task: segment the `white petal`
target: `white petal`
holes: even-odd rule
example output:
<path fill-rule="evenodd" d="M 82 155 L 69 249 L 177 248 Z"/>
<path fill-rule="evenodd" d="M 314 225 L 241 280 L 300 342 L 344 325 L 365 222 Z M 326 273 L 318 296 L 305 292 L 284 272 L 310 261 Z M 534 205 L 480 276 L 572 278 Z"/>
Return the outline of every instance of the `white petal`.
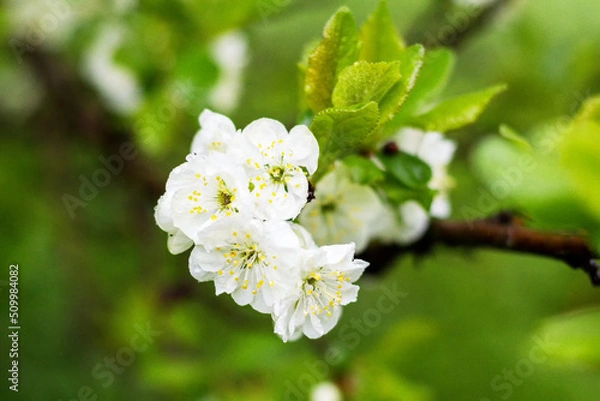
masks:
<path fill-rule="evenodd" d="M 179 229 L 175 229 L 173 233 L 169 233 L 167 244 L 169 250 L 172 254 L 176 255 L 181 253 L 185 251 L 190 248 L 194 244 L 192 240 L 188 237 Z"/>
<path fill-rule="evenodd" d="M 205 260 L 206 258 L 206 250 L 201 246 L 196 246 L 190 255 L 189 260 L 189 268 L 191 275 L 199 281 L 208 281 L 213 279 L 215 275 L 213 271 L 206 269 L 207 264 Z"/>
<path fill-rule="evenodd" d="M 284 296 L 280 297 L 274 305 L 272 316 L 275 324 L 274 329 L 275 333 L 281 336 L 284 341 L 293 340 L 300 337 L 302 333 L 299 327 L 305 322 L 304 307 L 304 299 L 302 298 L 301 281 L 299 278 L 288 289 Z"/>
<path fill-rule="evenodd" d="M 409 201 L 400 206 L 401 225 L 398 233 L 396 242 L 400 244 L 406 244 L 411 243 L 421 238 L 426 231 L 429 225 L 429 216 L 422 206 L 415 201 Z"/>
<path fill-rule="evenodd" d="M 293 230 L 297 236 L 300 242 L 300 247 L 306 250 L 313 249 L 317 247 L 315 242 L 311 235 L 302 225 L 293 223 L 294 222 L 287 222 Z"/>
<path fill-rule="evenodd" d="M 325 334 L 325 329 L 323 326 L 322 322 L 317 315 L 312 313 L 308 313 L 308 318 L 303 327 L 303 332 L 307 337 L 311 339 L 315 339 L 320 337 Z"/>
<path fill-rule="evenodd" d="M 237 304 L 242 306 L 247 305 L 251 303 L 254 297 L 251 290 L 249 289 L 243 289 L 239 286 L 231 295 L 234 300 Z"/>
<path fill-rule="evenodd" d="M 440 193 L 434 197 L 433 201 L 430 208 L 430 212 L 432 216 L 437 218 L 444 219 L 449 217 L 451 213 L 451 207 L 450 202 L 446 194 Z"/>
<path fill-rule="evenodd" d="M 225 267 L 224 259 L 220 253 L 215 250 L 211 251 L 207 250 L 204 246 L 198 245 L 194 247 L 194 248 L 190 256 L 190 268 L 194 267 L 194 272 L 198 271 L 197 269 L 207 272 L 215 273 L 221 270 Z"/>
<path fill-rule="evenodd" d="M 224 293 L 231 294 L 236 289 L 238 285 L 233 276 L 227 274 L 219 275 L 218 273 L 214 275 L 215 287 L 217 295 Z"/>
<path fill-rule="evenodd" d="M 275 120 L 267 118 L 262 118 L 252 122 L 242 130 L 242 137 L 250 144 L 256 148 L 265 148 L 274 141 L 277 141 L 282 138 L 286 138 L 288 134 L 287 130 L 283 124 Z"/>
<path fill-rule="evenodd" d="M 427 132 L 424 136 L 419 149 L 418 156 L 424 160 L 433 167 L 434 166 L 445 166 L 450 162 L 456 149 L 456 145 L 453 141 L 446 139 L 441 133 L 435 132 Z"/>
<path fill-rule="evenodd" d="M 159 199 L 155 208 L 155 219 L 157 224 L 163 231 L 168 232 L 172 232 L 176 229 L 173 223 L 172 213 L 171 208 L 171 194 L 163 194 Z"/>
<path fill-rule="evenodd" d="M 340 292 L 342 292 L 342 300 L 341 305 L 346 305 L 350 303 L 355 302 L 357 299 L 359 288 L 359 287 L 355 285 L 350 285 L 352 286 L 346 286 L 344 290 Z"/>
<path fill-rule="evenodd" d="M 317 141 L 312 132 L 304 125 L 300 125 L 293 127 L 289 134 L 288 145 L 294 151 L 294 155 L 293 159 L 296 165 L 305 167 L 308 170 L 309 174 L 313 174 L 317 168 L 319 153 L 319 146 Z"/>
<path fill-rule="evenodd" d="M 272 296 L 270 300 L 265 297 L 267 290 L 264 291 L 260 291 L 255 295 L 253 300 L 251 304 L 252 308 L 261 313 L 273 313 L 273 303 Z"/>
<path fill-rule="evenodd" d="M 418 129 L 412 128 L 404 128 L 399 131 L 393 138 L 396 143 L 400 149 L 404 152 L 414 155 L 418 155 L 419 150 L 424 136 L 424 132 Z"/>
<path fill-rule="evenodd" d="M 328 316 L 327 314 L 321 314 L 321 319 L 320 319 L 322 326 L 323 331 L 322 335 L 326 334 L 333 329 L 338 322 L 341 316 L 342 312 L 342 308 L 338 306 L 334 308 L 332 312 L 332 316 Z"/>

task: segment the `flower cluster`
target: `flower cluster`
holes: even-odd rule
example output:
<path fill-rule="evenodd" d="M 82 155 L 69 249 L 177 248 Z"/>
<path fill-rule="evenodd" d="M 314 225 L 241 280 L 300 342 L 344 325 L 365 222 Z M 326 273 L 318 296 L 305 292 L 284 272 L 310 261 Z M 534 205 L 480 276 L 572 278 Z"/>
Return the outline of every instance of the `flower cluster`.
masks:
<path fill-rule="evenodd" d="M 318 247 L 309 233 L 301 226 L 293 222 L 308 201 L 308 177 L 316 171 L 319 152 L 317 141 L 306 126 L 299 125 L 288 131 L 280 122 L 265 118 L 254 121 L 242 130 L 237 130 L 232 122 L 225 116 L 206 110 L 200 116 L 201 129 L 194 138 L 191 151 L 185 162 L 174 169 L 168 178 L 165 194 L 159 199 L 155 212 L 156 223 L 168 234 L 168 248 L 174 255 L 193 247 L 189 262 L 190 272 L 198 281 L 214 281 L 217 294 L 228 293 L 239 305 L 251 305 L 256 311 L 272 314 L 276 332 L 286 341 L 298 338 L 303 334 L 310 338 L 320 337 L 334 327 L 340 316 L 342 306 L 356 300 L 358 287 L 354 284 L 368 264 L 354 259 L 355 245 L 351 243 Z"/>

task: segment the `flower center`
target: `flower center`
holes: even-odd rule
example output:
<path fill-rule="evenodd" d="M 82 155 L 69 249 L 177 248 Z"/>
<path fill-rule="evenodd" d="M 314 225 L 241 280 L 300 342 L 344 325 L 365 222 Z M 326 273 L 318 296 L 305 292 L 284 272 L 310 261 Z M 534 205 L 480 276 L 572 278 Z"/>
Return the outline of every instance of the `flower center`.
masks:
<path fill-rule="evenodd" d="M 305 291 L 307 295 L 312 295 L 313 291 L 315 291 L 317 286 L 317 283 L 321 280 L 321 276 L 319 273 L 315 272 L 311 272 L 309 276 L 305 278 L 304 285 L 303 283 L 303 288 Z"/>
<path fill-rule="evenodd" d="M 285 168 L 281 166 L 271 166 L 273 167 L 269 167 L 268 172 L 272 180 L 276 182 L 281 182 L 284 180 L 285 172 Z"/>
<path fill-rule="evenodd" d="M 222 208 L 226 208 L 233 201 L 234 197 L 230 192 L 220 190 L 218 194 L 219 203 Z"/>
<path fill-rule="evenodd" d="M 268 265 L 268 262 L 265 262 L 266 258 L 264 253 L 255 243 L 243 244 L 235 243 L 230 252 L 224 254 L 226 261 L 236 267 L 242 269 L 252 269 L 253 266 L 258 263 L 263 263 Z"/>
<path fill-rule="evenodd" d="M 336 202 L 327 202 L 321 205 L 321 212 L 325 214 L 335 212 L 337 205 L 334 203 Z"/>
<path fill-rule="evenodd" d="M 341 304 L 342 298 L 341 290 L 342 286 L 341 284 L 344 280 L 344 274 L 337 271 L 322 277 L 320 269 L 311 273 L 304 279 L 303 290 L 308 298 L 309 308 L 304 311 L 305 315 L 311 313 L 317 315 L 324 313 L 328 316 L 332 316 L 332 311 L 337 305 Z"/>
<path fill-rule="evenodd" d="M 230 190 L 224 180 L 220 177 L 216 177 L 218 183 L 218 187 L 216 195 L 216 202 L 218 203 L 220 211 L 226 210 L 229 215 L 233 211 L 237 213 L 239 211 L 233 207 L 232 203 L 235 201 L 236 197 L 237 188 L 234 188 L 233 191 Z"/>

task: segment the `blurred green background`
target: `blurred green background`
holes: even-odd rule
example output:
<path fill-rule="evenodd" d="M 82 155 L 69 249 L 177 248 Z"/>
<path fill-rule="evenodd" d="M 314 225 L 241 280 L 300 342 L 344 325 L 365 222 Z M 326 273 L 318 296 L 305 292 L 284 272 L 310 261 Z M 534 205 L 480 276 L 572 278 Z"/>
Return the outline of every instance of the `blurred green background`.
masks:
<path fill-rule="evenodd" d="M 0 9 L 0 38 L 5 45 L 0 53 L 1 201 L 3 220 L 0 242 L 5 267 L 0 282 L 2 310 L 7 311 L 8 265 L 20 264 L 20 393 L 9 392 L 4 378 L 0 399 L 47 400 L 301 400 L 321 381 L 336 381 L 348 400 L 596 400 L 600 391 L 600 306 L 598 294 L 583 274 L 554 261 L 490 251 L 439 250 L 418 263 L 407 255 L 382 276 L 362 278 L 359 302 L 347 307 L 337 328 L 322 339 L 284 344 L 272 331 L 270 317 L 236 305 L 228 296 L 215 297 L 213 283 L 195 283 L 187 268 L 187 255 L 171 256 L 166 249 L 166 235 L 155 226 L 152 213 L 157 198 L 143 188 L 148 181 L 163 183 L 169 171 L 184 158 L 204 107 L 226 112 L 239 128 L 260 117 L 276 118 L 291 127 L 297 120 L 297 64 L 306 44 L 320 36 L 325 21 L 340 5 L 348 5 L 362 24 L 377 2 L 297 0 L 99 1 L 36 0 L 4 3 Z M 600 91 L 600 3 L 592 0 L 503 1 L 481 25 L 465 34 L 457 49 L 457 65 L 446 95 L 458 94 L 504 81 L 509 87 L 473 127 L 448 134 L 461 144 L 451 171 L 457 183 L 452 199 L 456 218 L 496 176 L 481 164 L 495 149 L 480 145 L 504 123 L 529 136 L 574 114 L 585 98 Z M 450 1 L 400 0 L 389 2 L 396 25 L 409 43 L 428 43 L 433 34 L 443 44 L 451 44 L 452 34 L 463 35 L 461 7 Z M 110 140 L 95 137 L 100 125 L 133 135 L 138 154 L 83 206 L 70 210 L 64 204 L 64 194 L 77 196 L 82 178 L 91 180 L 102 166 L 99 158 L 114 155 L 106 145 Z M 488 212 L 516 205 L 536 216 L 575 216 L 597 226 L 575 201 L 545 206 L 543 185 L 530 206 L 527 198 L 498 198 Z M 217 37 L 237 29 L 248 50 L 237 71 L 225 71 L 211 50 Z M 216 104 L 211 94 L 221 77 L 239 79 L 239 98 L 229 104 Z M 58 90 L 49 92 L 46 78 L 63 74 L 81 83 L 82 92 L 73 92 L 59 82 Z M 133 168 L 144 161 L 156 175 L 153 179 L 137 176 Z M 7 334 L 2 334 L 2 372 L 9 368 Z M 531 174 L 531 180 L 549 180 L 542 163 Z M 400 291 L 398 302 L 382 305 L 380 296 Z M 39 60 L 52 60 L 64 69 L 35 68 Z M 568 228 L 557 224 L 532 221 L 535 225 Z M 65 110 L 63 105 L 78 105 L 78 110 Z M 589 197 L 598 194 L 598 188 L 589 188 Z"/>

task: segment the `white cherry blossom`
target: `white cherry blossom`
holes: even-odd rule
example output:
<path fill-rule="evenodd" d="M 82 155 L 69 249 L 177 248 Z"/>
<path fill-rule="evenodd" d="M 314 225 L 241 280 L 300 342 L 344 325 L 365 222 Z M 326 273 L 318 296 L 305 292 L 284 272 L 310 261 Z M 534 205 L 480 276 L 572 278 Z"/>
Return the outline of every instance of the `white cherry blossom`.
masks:
<path fill-rule="evenodd" d="M 234 163 L 225 155 L 218 153 L 214 153 L 207 156 L 190 156 L 187 161 L 173 170 L 168 179 L 166 187 L 166 196 L 172 198 L 170 203 L 173 225 L 198 244 L 203 237 L 212 235 L 207 229 L 212 225 L 222 220 L 231 220 L 252 212 L 251 205 L 249 199 L 248 180 L 242 168 Z"/>
<path fill-rule="evenodd" d="M 298 237 L 287 222 L 263 222 L 256 220 L 250 220 L 236 227 L 220 230 L 215 230 L 215 234 L 202 245 L 195 246 L 190 257 L 190 273 L 199 281 L 214 280 L 217 295 L 224 293 L 230 294 L 239 305 L 250 305 L 259 312 L 271 313 L 275 302 L 282 298 L 287 290 L 298 280 L 298 271 L 295 267 L 295 263 L 302 263 L 302 255 Z"/>
<path fill-rule="evenodd" d="M 316 171 L 319 151 L 316 139 L 307 127 L 303 125 L 294 126 L 289 133 L 279 121 L 263 118 L 250 123 L 242 132 L 237 133 L 230 149 L 234 158 L 241 160 L 250 178 L 250 187 L 255 204 L 260 217 L 264 219 L 272 219 L 285 220 L 295 218 L 306 203 L 308 192 L 308 176 Z"/>
<path fill-rule="evenodd" d="M 340 318 L 342 306 L 352 302 L 356 301 L 359 287 L 353 284 L 362 274 L 368 263 L 362 260 L 354 259 L 354 244 L 349 244 L 325 246 L 309 250 L 306 258 L 300 268 L 300 280 L 292 291 L 275 306 L 273 317 L 275 321 L 275 332 L 281 336 L 284 341 L 295 340 L 302 334 L 312 339 L 321 337 L 332 329 Z"/>
<path fill-rule="evenodd" d="M 201 128 L 194 137 L 191 148 L 192 153 L 196 155 L 205 155 L 214 152 L 226 153 L 228 146 L 232 141 L 236 131 L 234 123 L 226 116 L 213 112 L 206 108 L 201 114 L 199 118 L 199 122 Z"/>
<path fill-rule="evenodd" d="M 379 197 L 371 187 L 353 183 L 341 164 L 337 164 L 334 169 L 320 180 L 315 194 L 316 198 L 306 205 L 299 217 L 299 222 L 308 230 L 319 245 L 354 242 L 356 247 L 356 251 L 360 252 L 366 248 L 371 237 L 372 227 L 375 224 L 382 206 Z"/>

